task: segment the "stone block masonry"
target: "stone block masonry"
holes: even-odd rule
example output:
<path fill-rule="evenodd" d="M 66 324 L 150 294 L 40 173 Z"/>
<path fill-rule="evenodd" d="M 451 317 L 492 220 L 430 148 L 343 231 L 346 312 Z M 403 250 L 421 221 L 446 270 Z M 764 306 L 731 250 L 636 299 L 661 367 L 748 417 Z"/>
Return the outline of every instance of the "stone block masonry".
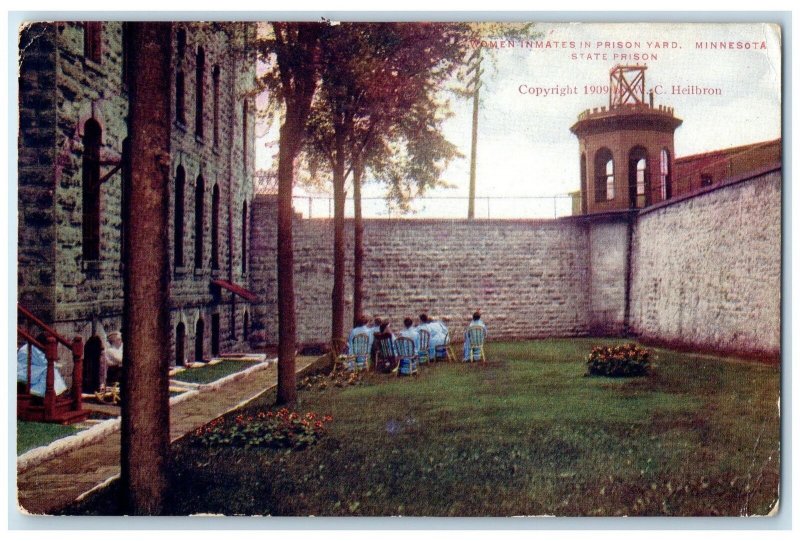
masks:
<path fill-rule="evenodd" d="M 780 353 L 781 245 L 781 174 L 779 169 L 638 211 L 551 220 L 365 220 L 364 304 L 367 314 L 390 318 L 396 330 L 406 315 L 415 317 L 424 310 L 445 320 L 458 340 L 474 309 L 482 308 L 493 340 L 560 336 L 623 336 L 626 331 L 647 341 L 697 349 L 776 359 Z M 329 341 L 332 274 L 332 221 L 324 219 L 296 220 L 294 233 L 297 340 L 303 344 Z M 277 342 L 276 201 L 267 195 L 254 198 L 251 287 L 266 301 L 254 308 L 254 325 L 272 345 Z M 346 326 L 352 318 L 352 221 L 347 221 L 346 304 Z"/>
<path fill-rule="evenodd" d="M 128 128 L 127 46 L 127 22 L 109 21 L 92 24 L 74 21 L 27 24 L 20 29 L 19 230 L 18 288 L 20 302 L 67 337 L 100 335 L 121 328 L 122 304 L 123 177 L 124 167 L 105 177 L 121 159 Z M 172 80 L 168 82 L 171 97 L 178 96 L 176 77 L 182 73 L 184 121 L 178 121 L 176 99 L 172 99 L 172 118 L 169 231 L 164 232 L 170 242 L 170 301 L 172 341 L 164 347 L 173 364 L 210 356 L 215 351 L 246 350 L 251 304 L 211 285 L 213 279 L 223 279 L 248 288 L 247 242 L 253 184 L 255 108 L 249 95 L 255 79 L 255 60 L 242 55 L 255 36 L 256 26 L 248 23 L 178 23 L 173 24 Z M 176 179 L 179 168 L 184 172 L 182 231 L 183 265 L 175 264 Z M 85 191 L 87 159 L 99 164 L 100 188 Z M 87 125 L 100 132 L 96 159 L 86 153 Z M 97 254 L 87 256 L 83 244 L 87 238 L 97 239 Z M 71 360 L 65 356 L 61 373 L 70 381 Z M 201 245 L 202 255 L 194 266 L 195 244 Z M 183 331 L 182 349 L 176 342 L 179 327 Z M 202 202 L 202 212 L 195 213 L 196 201 Z M 96 201 L 94 208 L 84 208 L 88 201 Z"/>
<path fill-rule="evenodd" d="M 781 171 L 773 171 L 642 213 L 639 217 L 635 237 L 631 313 L 632 330 L 644 339 L 707 350 L 777 358 L 780 353 L 781 323 Z"/>
<path fill-rule="evenodd" d="M 582 219 L 497 221 L 365 219 L 364 306 L 367 314 L 390 319 L 395 329 L 401 329 L 404 316 L 416 317 L 422 310 L 446 321 L 457 341 L 477 307 L 486 314 L 492 337 L 509 339 L 534 337 L 583 335 L 587 333 L 586 313 L 589 309 L 587 253 L 589 239 Z M 325 219 L 295 221 L 295 275 L 298 341 L 305 343 L 329 341 L 330 332 L 330 303 L 332 284 L 332 221 Z M 277 342 L 277 307 L 268 301 L 276 296 L 275 255 L 274 238 L 255 237 L 266 229 L 254 223 L 254 288 L 268 299 L 265 311 L 257 314 L 257 321 L 265 327 L 267 342 Z M 346 325 L 352 321 L 352 220 L 347 222 Z M 254 220 L 271 219 L 273 203 L 259 198 L 256 202 Z"/>

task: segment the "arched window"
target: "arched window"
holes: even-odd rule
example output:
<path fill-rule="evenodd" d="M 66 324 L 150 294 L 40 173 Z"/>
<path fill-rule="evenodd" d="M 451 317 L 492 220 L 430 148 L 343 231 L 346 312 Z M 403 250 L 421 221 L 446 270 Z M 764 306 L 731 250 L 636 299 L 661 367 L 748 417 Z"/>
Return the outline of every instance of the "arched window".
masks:
<path fill-rule="evenodd" d="M 174 219 L 174 259 L 176 267 L 184 267 L 184 222 L 185 218 L 184 214 L 185 196 L 185 171 L 182 165 L 179 165 L 177 169 L 175 184 Z"/>
<path fill-rule="evenodd" d="M 176 40 L 177 42 L 177 59 L 179 62 L 182 61 L 185 54 L 186 44 L 186 31 L 183 27 L 177 30 Z"/>
<path fill-rule="evenodd" d="M 245 310 L 243 318 L 243 338 L 242 336 L 243 341 L 247 341 L 249 336 L 249 312 Z"/>
<path fill-rule="evenodd" d="M 84 260 L 99 260 L 100 254 L 100 151 L 102 131 L 98 121 L 90 119 L 84 124 L 82 176 L 82 210 L 83 214 L 82 225 L 82 251 Z"/>
<path fill-rule="evenodd" d="M 196 136 L 202 138 L 204 133 L 203 119 L 204 107 L 204 86 L 205 58 L 204 49 L 200 46 L 197 51 L 196 60 L 196 92 L 195 103 L 196 107 L 195 116 L 195 132 Z"/>
<path fill-rule="evenodd" d="M 102 363 L 103 345 L 99 336 L 93 335 L 87 341 L 84 347 L 82 386 L 83 391 L 89 393 L 93 393 L 106 384 L 101 364 Z"/>
<path fill-rule="evenodd" d="M 242 106 L 242 156 L 243 172 L 246 178 L 248 171 L 248 133 L 249 129 L 248 122 L 248 117 L 249 113 L 248 108 L 248 101 L 245 99 Z"/>
<path fill-rule="evenodd" d="M 220 194 L 219 185 L 215 184 L 212 190 L 211 241 L 212 245 L 211 249 L 212 251 L 212 269 L 215 270 L 219 269 L 219 216 Z"/>
<path fill-rule="evenodd" d="M 204 357 L 204 322 L 202 318 L 199 318 L 196 324 L 195 337 L 195 344 L 194 361 L 202 361 Z"/>
<path fill-rule="evenodd" d="M 660 156 L 660 188 L 662 200 L 667 200 L 671 198 L 671 185 L 670 154 L 667 149 L 662 149 Z"/>
<path fill-rule="evenodd" d="M 186 120 L 185 107 L 185 81 L 183 71 L 178 70 L 176 74 L 175 107 L 176 117 L 176 122 L 185 127 Z"/>
<path fill-rule="evenodd" d="M 132 49 L 134 45 L 132 41 L 131 23 L 123 22 L 121 26 L 122 34 L 121 44 L 122 46 L 122 81 L 124 86 L 127 87 L 131 84 L 133 75 L 131 67 L 130 56 Z"/>
<path fill-rule="evenodd" d="M 195 215 L 194 232 L 195 236 L 194 255 L 194 266 L 199 269 L 203 267 L 204 224 L 204 181 L 202 176 L 197 177 L 195 192 Z"/>
<path fill-rule="evenodd" d="M 600 202 L 614 199 L 614 166 L 613 157 L 610 150 L 606 148 L 600 148 L 595 155 L 595 201 Z"/>
<path fill-rule="evenodd" d="M 632 148 L 629 155 L 628 166 L 629 194 L 630 208 L 642 208 L 650 204 L 651 199 L 648 166 L 648 158 L 646 149 L 640 146 Z"/>
<path fill-rule="evenodd" d="M 96 63 L 102 63 L 102 33 L 103 23 L 98 21 L 83 22 L 84 30 L 84 57 Z"/>
<path fill-rule="evenodd" d="M 643 157 L 637 161 L 636 170 L 636 187 L 638 197 L 643 198 L 645 194 L 645 183 L 646 161 Z"/>
<path fill-rule="evenodd" d="M 242 213 L 241 234 L 242 274 L 246 274 L 247 270 L 247 246 L 248 212 L 248 208 L 246 200 L 243 204 Z"/>
<path fill-rule="evenodd" d="M 175 366 L 183 366 L 185 363 L 185 336 L 186 332 L 184 323 L 180 322 L 176 327 L 175 336 Z"/>
<path fill-rule="evenodd" d="M 213 144 L 216 148 L 219 143 L 219 112 L 220 90 L 219 86 L 220 84 L 220 69 L 218 65 L 214 65 L 212 72 L 213 92 Z"/>

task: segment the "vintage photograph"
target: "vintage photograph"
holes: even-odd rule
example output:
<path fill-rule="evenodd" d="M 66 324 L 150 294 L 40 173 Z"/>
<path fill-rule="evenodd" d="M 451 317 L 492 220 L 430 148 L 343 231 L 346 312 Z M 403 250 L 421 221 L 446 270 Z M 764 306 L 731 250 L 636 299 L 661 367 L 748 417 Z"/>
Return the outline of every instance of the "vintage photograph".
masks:
<path fill-rule="evenodd" d="M 173 21 L 78 20 L 24 21 L 18 32 L 17 262 L 16 494 L 22 516 L 204 515 L 278 517 L 763 517 L 777 514 L 781 506 L 782 96 L 782 27 L 770 22 L 706 23 L 393 20 Z"/>

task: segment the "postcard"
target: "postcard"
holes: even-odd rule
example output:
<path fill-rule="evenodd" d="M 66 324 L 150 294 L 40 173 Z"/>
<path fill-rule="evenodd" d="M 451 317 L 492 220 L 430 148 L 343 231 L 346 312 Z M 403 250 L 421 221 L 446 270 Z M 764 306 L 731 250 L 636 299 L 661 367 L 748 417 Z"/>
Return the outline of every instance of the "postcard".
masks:
<path fill-rule="evenodd" d="M 776 515 L 781 502 L 782 28 L 773 23 L 210 21 L 142 22 L 74 21 L 24 23 L 19 29 L 16 490 L 21 515 L 212 515 L 274 517 L 748 517 Z"/>

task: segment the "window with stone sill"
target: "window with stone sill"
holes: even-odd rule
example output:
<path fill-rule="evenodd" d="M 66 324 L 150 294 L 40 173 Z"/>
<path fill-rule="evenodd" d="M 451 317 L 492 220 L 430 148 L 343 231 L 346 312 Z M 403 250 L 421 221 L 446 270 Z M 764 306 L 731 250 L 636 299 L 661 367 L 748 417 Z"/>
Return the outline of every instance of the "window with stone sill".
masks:
<path fill-rule="evenodd" d="M 185 78 L 182 70 L 178 70 L 176 73 L 175 92 L 175 100 L 176 124 L 180 127 L 185 130 L 186 119 L 185 114 Z"/>
<path fill-rule="evenodd" d="M 195 198 L 195 209 L 194 232 L 195 243 L 194 244 L 194 263 L 195 271 L 202 269 L 204 260 L 203 247 L 204 249 L 204 204 L 205 200 L 204 189 L 204 181 L 202 176 L 198 176 L 196 181 Z"/>
<path fill-rule="evenodd" d="M 204 134 L 204 86 L 205 82 L 204 78 L 205 70 L 205 55 L 203 47 L 198 47 L 196 58 L 196 76 L 195 83 L 196 87 L 195 98 L 195 134 L 198 142 L 202 142 Z"/>
<path fill-rule="evenodd" d="M 98 21 L 88 21 L 83 23 L 84 33 L 84 58 L 98 64 L 102 63 L 102 33 L 103 23 Z"/>
<path fill-rule="evenodd" d="M 100 259 L 100 197 L 101 193 L 100 174 L 100 153 L 102 130 L 98 122 L 93 119 L 88 119 L 84 125 L 82 175 L 82 256 L 84 261 L 94 261 Z"/>

